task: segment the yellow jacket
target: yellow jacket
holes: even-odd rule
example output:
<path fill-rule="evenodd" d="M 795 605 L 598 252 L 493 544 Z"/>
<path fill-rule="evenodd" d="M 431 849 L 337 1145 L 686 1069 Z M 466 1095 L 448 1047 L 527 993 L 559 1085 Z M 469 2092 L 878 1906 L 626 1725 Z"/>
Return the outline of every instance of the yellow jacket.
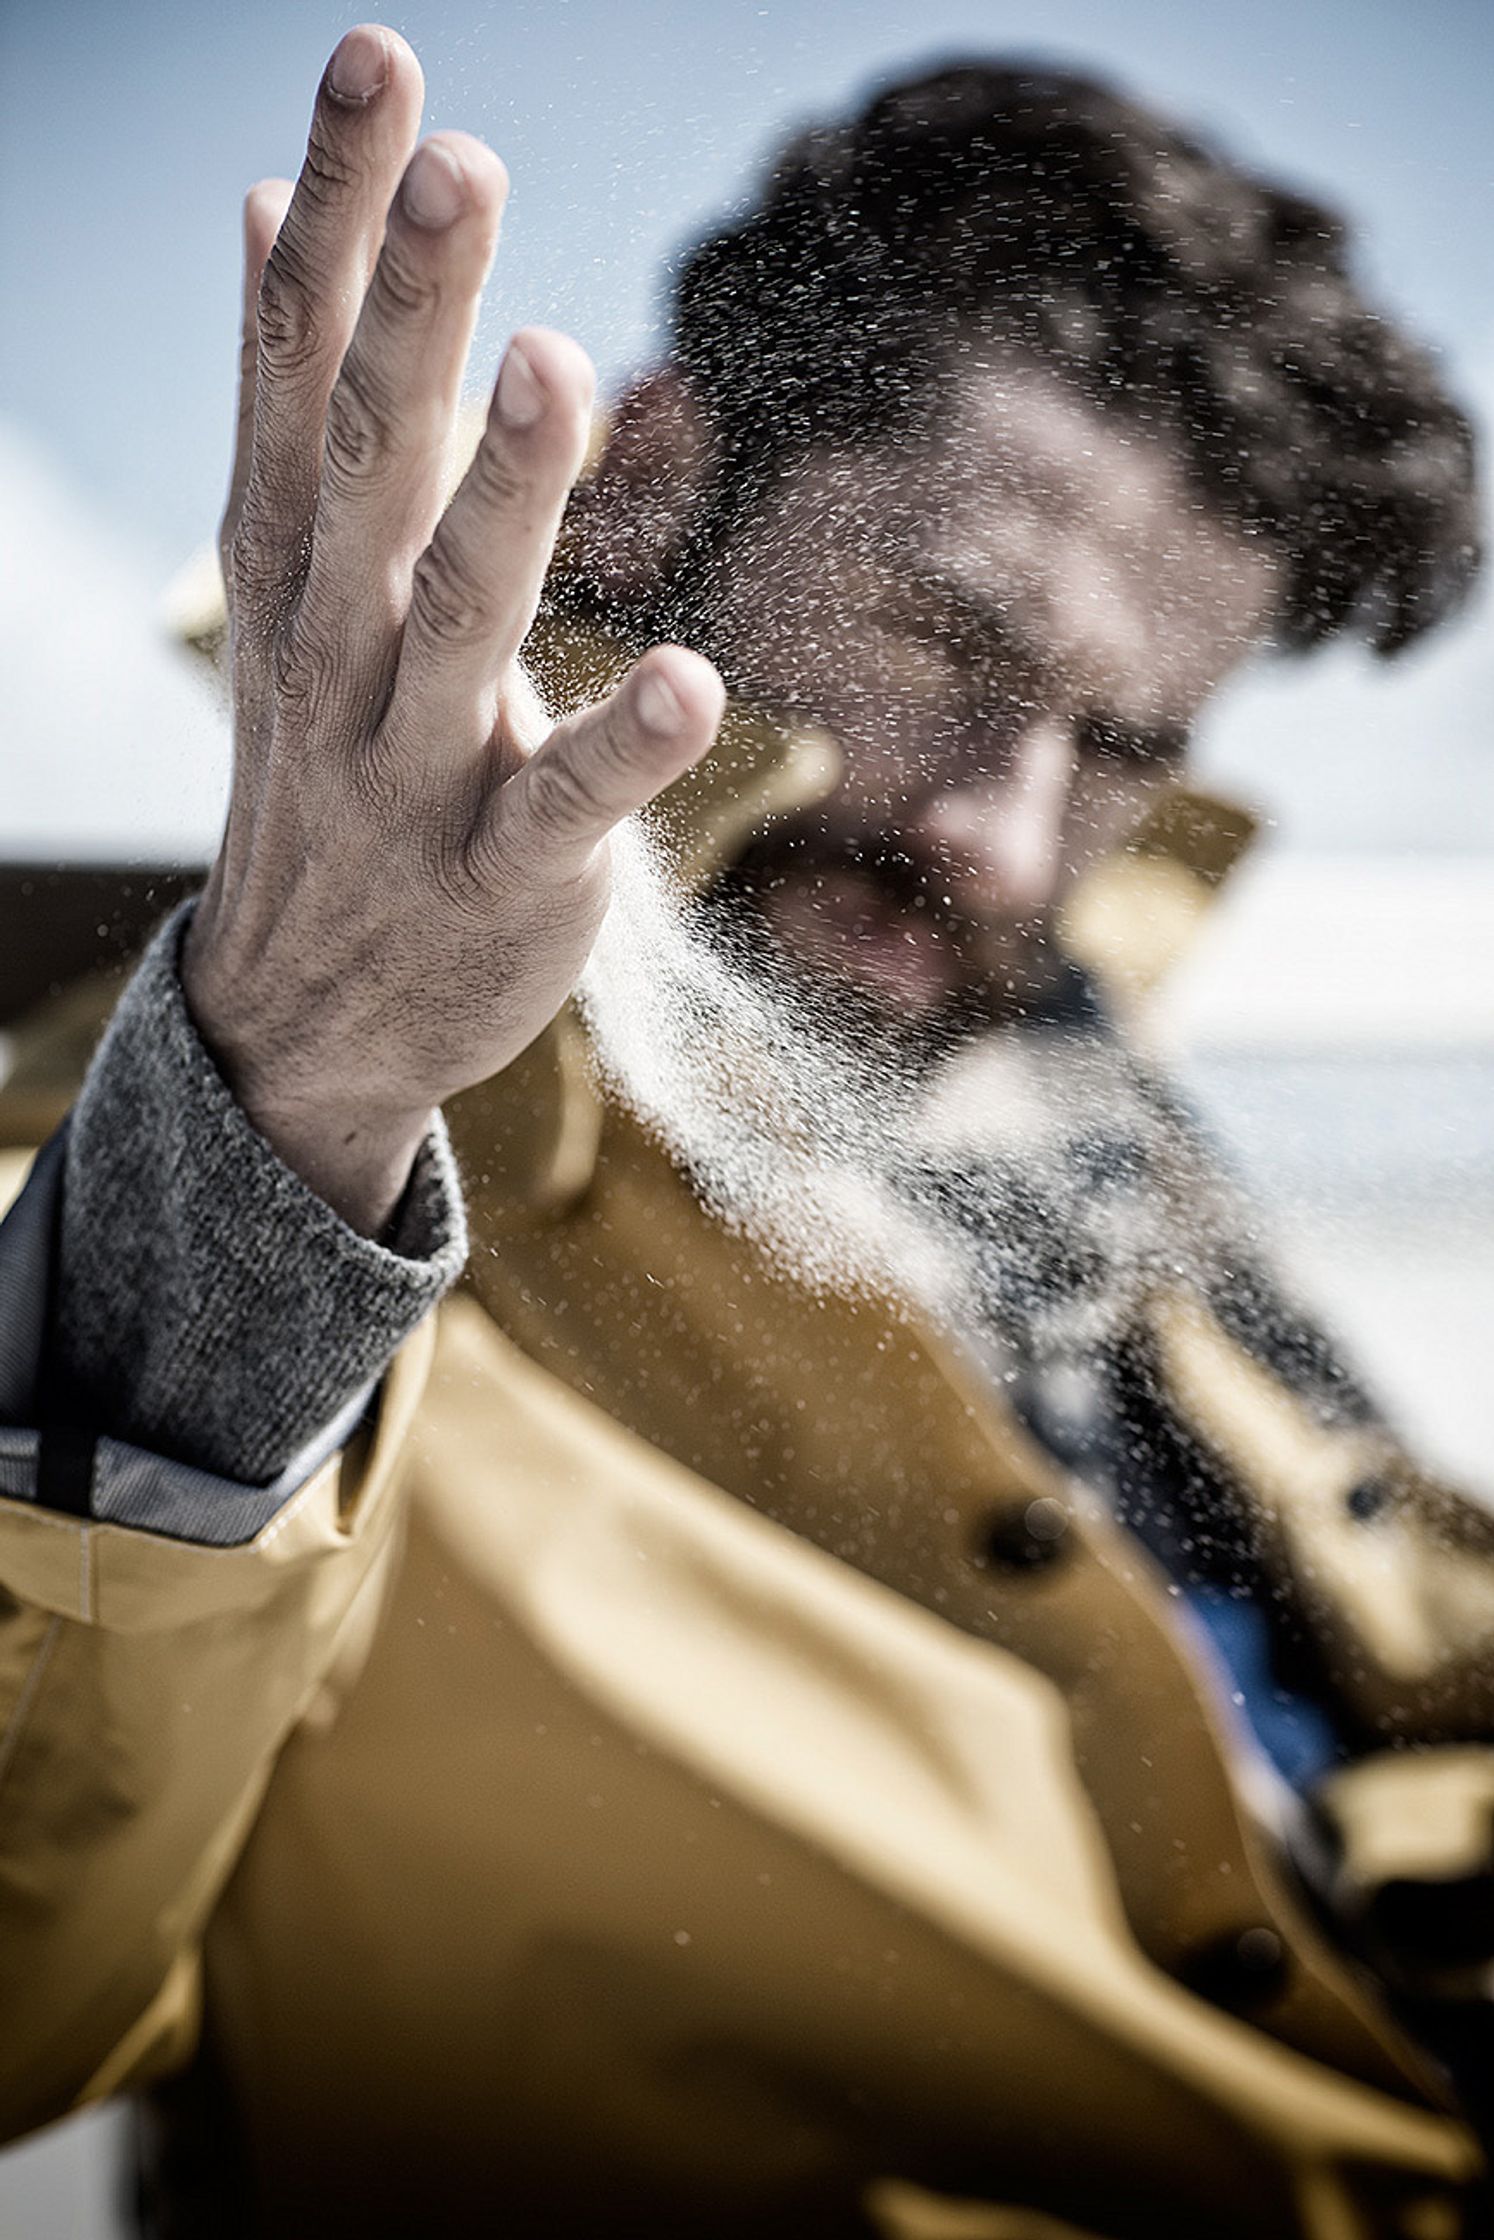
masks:
<path fill-rule="evenodd" d="M 706 1216 L 657 1146 L 594 1086 L 568 1015 L 516 1067 L 453 1112 L 475 1233 L 469 1284 L 398 1358 L 371 1427 L 246 1546 L 213 1550 L 0 1501 L 0 2109 L 12 2134 L 101 2096 L 168 2077 L 153 2138 L 167 2192 L 211 2200 L 193 2231 L 439 2233 L 855 2234 L 1054 2240 L 1065 2234 L 1455 2235 L 1478 2155 L 1427 2067 L 1297 1898 L 1241 1797 L 1211 1686 L 1146 1553 L 1052 1470 L 994 1398 L 893 1307 L 809 1294 Z M 1494 1532 L 1368 1433 L 1323 1433 L 1210 1323 L 1157 1301 L 1158 1341 L 1314 1614 L 1343 1691 L 1396 1737 L 1442 1744 L 1347 1777 L 1344 1876 L 1457 1875 L 1477 1856 L 1489 1810 Z M 1343 1500 L 1371 1466 L 1403 1496 L 1368 1531 Z"/>

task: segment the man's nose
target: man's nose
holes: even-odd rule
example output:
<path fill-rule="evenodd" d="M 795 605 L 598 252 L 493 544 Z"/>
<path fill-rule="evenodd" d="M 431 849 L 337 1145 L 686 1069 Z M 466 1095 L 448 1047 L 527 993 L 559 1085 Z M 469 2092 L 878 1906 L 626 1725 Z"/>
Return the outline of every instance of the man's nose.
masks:
<path fill-rule="evenodd" d="M 1017 742 L 1002 776 L 961 782 L 930 794 L 914 820 L 916 831 L 946 854 L 956 899 L 984 914 L 1026 916 L 1046 908 L 1055 898 L 1062 857 L 1062 838 L 1074 772 L 1075 748 L 1069 725 L 1047 718 L 1029 725 Z"/>

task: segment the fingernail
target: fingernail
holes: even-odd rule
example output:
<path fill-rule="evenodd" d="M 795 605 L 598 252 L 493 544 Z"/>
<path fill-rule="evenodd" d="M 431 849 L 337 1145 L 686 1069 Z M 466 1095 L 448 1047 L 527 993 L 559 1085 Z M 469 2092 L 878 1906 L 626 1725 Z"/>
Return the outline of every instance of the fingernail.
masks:
<path fill-rule="evenodd" d="M 676 692 L 656 672 L 648 672 L 638 684 L 635 706 L 638 719 L 646 729 L 663 734 L 678 732 L 684 725 L 684 710 Z"/>
<path fill-rule="evenodd" d="M 383 39 L 373 30 L 359 26 L 346 34 L 332 55 L 328 75 L 330 88 L 339 98 L 352 102 L 367 101 L 382 88 L 388 73 L 388 55 Z"/>
<path fill-rule="evenodd" d="M 533 425 L 544 411 L 545 395 L 524 352 L 517 344 L 510 344 L 501 366 L 497 384 L 496 399 L 498 410 L 504 421 L 515 428 L 525 428 Z"/>
<path fill-rule="evenodd" d="M 402 192 L 404 208 L 415 223 L 429 230 L 441 230 L 451 225 L 462 211 L 466 198 L 463 174 L 450 154 L 438 144 L 427 143 L 418 149 L 405 175 Z"/>

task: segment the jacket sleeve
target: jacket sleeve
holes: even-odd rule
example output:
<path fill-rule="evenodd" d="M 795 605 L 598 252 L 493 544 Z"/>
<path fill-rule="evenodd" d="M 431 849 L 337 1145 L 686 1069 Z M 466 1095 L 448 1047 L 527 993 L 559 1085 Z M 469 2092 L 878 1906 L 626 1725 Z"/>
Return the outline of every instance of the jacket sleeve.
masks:
<path fill-rule="evenodd" d="M 180 920 L 166 929 L 121 1004 L 67 1128 L 44 1149 L 0 1234 L 0 2134 L 12 2136 L 183 2058 L 194 2035 L 197 1942 L 253 1820 L 280 1747 L 323 1681 L 360 1600 L 376 1595 L 396 1508 L 397 1457 L 428 1359 L 428 1311 L 461 1266 L 462 1212 L 442 1135 L 429 1142 L 388 1245 L 355 1237 L 277 1161 L 237 1110 L 191 1027 L 174 973 Z"/>
<path fill-rule="evenodd" d="M 52 1405 L 66 1419 L 235 1480 L 267 1484 L 371 1382 L 460 1271 L 466 1244 L 461 1199 L 442 1123 L 428 1137 L 388 1237 L 380 1243 L 356 1234 L 279 1160 L 236 1105 L 191 1022 L 176 969 L 190 903 L 163 927 L 115 1013 L 67 1127 L 46 1360 Z M 195 1538 L 223 1536 L 204 1514 L 186 1528 Z"/>

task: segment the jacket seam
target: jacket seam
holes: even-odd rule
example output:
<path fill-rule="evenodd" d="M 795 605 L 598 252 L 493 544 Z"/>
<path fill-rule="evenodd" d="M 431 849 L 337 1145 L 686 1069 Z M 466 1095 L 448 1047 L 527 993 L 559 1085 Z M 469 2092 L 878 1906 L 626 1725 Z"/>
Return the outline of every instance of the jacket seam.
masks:
<path fill-rule="evenodd" d="M 0 1790 L 4 1786 L 19 1745 L 20 1738 L 53 1651 L 62 1622 L 60 1615 L 54 1613 L 46 1626 L 0 1742 Z"/>
<path fill-rule="evenodd" d="M 58 1514 L 36 1503 L 32 1497 L 22 1496 L 0 1496 L 0 1502 L 28 1518 L 67 1532 L 79 1530 L 80 1520 Z M 0 1516 L 5 1512 L 0 1507 Z"/>

